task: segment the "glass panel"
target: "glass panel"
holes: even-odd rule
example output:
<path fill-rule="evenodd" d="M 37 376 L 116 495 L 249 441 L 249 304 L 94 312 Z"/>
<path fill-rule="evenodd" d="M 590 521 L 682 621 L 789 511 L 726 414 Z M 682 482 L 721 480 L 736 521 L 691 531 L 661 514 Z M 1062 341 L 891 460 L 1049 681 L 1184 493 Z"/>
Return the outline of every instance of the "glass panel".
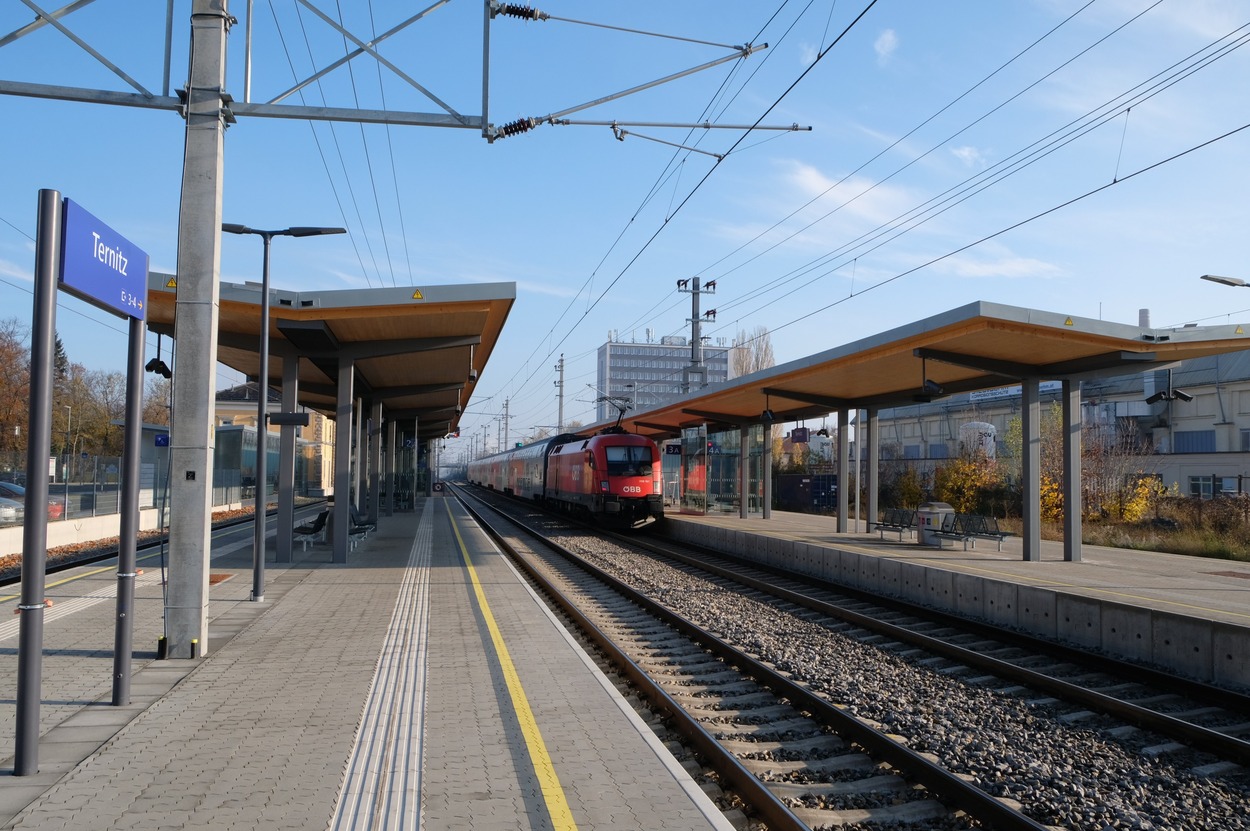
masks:
<path fill-rule="evenodd" d="M 703 427 L 684 429 L 682 437 L 682 476 L 681 507 L 683 512 L 688 513 L 702 514 L 706 512 L 707 493 L 707 445 L 706 434 Z"/>

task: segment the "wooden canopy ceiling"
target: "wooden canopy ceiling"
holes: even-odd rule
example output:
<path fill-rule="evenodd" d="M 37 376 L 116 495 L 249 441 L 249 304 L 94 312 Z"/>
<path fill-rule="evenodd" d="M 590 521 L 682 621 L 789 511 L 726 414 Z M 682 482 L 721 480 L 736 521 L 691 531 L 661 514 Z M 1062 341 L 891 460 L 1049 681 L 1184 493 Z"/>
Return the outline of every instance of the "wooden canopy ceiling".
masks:
<path fill-rule="evenodd" d="M 284 358 L 298 356 L 299 404 L 334 417 L 339 361 L 350 357 L 355 363 L 354 393 L 368 405 L 381 401 L 386 419 L 418 420 L 418 439 L 439 438 L 458 429 L 460 416 L 471 398 L 476 379 L 481 378 L 515 299 L 515 283 L 297 292 L 270 288 L 268 384 L 280 388 Z M 253 282 L 243 285 L 222 283 L 220 290 L 217 361 L 253 379 L 258 375 L 261 320 L 261 285 Z M 173 337 L 177 279 L 174 275 L 152 273 L 149 280 L 147 319 L 150 330 Z"/>
<path fill-rule="evenodd" d="M 1241 324 L 1156 330 L 980 301 L 903 327 L 698 391 L 666 406 L 642 413 L 627 413 L 621 424 L 628 430 L 657 438 L 678 436 L 682 428 L 707 423 L 727 427 L 761 423 L 764 410 L 770 410 L 776 422 L 812 418 L 841 409 L 883 408 L 917 403 L 950 394 L 1017 384 L 1024 378 L 1055 380 L 1127 375 L 1202 356 L 1250 349 L 1250 340 Z"/>

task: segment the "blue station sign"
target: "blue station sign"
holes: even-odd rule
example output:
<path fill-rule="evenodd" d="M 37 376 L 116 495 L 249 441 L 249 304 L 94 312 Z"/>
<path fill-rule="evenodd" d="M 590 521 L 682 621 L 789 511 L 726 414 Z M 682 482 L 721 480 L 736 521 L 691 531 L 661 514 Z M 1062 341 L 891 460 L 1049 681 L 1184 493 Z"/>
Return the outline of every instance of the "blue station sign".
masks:
<path fill-rule="evenodd" d="M 121 316 L 144 320 L 149 260 L 148 254 L 120 235 L 72 200 L 64 199 L 60 288 L 98 307 Z"/>

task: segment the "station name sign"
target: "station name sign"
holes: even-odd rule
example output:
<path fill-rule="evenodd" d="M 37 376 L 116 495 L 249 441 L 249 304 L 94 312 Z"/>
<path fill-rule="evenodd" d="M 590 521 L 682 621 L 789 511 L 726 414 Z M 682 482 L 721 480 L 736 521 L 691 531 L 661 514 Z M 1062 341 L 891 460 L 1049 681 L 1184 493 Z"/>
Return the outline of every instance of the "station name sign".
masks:
<path fill-rule="evenodd" d="M 148 254 L 113 230 L 68 197 L 64 202 L 62 238 L 60 288 L 98 307 L 121 316 L 144 320 L 149 260 Z"/>

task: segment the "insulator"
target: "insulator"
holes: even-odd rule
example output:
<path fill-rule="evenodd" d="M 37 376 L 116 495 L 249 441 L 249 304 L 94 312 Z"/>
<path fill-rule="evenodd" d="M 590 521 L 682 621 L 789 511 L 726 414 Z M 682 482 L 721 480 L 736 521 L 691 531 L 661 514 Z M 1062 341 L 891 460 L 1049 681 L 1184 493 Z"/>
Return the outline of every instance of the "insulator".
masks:
<path fill-rule="evenodd" d="M 504 125 L 499 128 L 499 135 L 502 137 L 508 137 L 531 131 L 536 125 L 535 119 L 530 118 L 523 118 Z"/>
<path fill-rule="evenodd" d="M 548 19 L 548 14 L 533 8 L 519 4 L 513 4 L 505 3 L 498 7 L 497 15 L 510 16 L 526 20 L 544 20 Z"/>

